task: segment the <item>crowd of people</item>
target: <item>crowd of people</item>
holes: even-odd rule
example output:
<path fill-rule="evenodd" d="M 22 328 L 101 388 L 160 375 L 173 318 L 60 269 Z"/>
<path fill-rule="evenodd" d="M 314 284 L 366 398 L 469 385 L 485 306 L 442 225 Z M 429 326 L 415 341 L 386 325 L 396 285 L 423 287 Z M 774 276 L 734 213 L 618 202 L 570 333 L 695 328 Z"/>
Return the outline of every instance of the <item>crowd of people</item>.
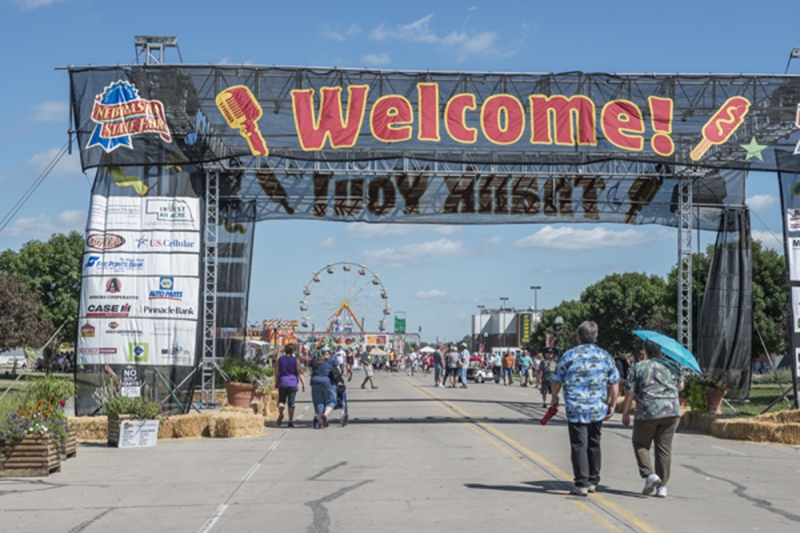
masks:
<path fill-rule="evenodd" d="M 601 440 L 603 423 L 615 414 L 621 383 L 624 394 L 622 424 L 631 426 L 630 408 L 635 399 L 636 413 L 633 421 L 632 444 L 640 476 L 644 479 L 643 493 L 666 498 L 671 466 L 672 442 L 680 417 L 678 394 L 684 384 L 681 368 L 663 354 L 659 346 L 651 341 L 644 342 L 634 361 L 624 358 L 614 358 L 596 345 L 598 331 L 595 322 L 585 321 L 577 329 L 578 345 L 557 357 L 553 349 L 532 355 L 525 349 L 471 354 L 465 343 L 444 345 L 439 343 L 434 349 L 400 355 L 372 351 L 368 346 L 362 353 L 350 346 L 333 352 L 329 346 L 321 346 L 309 361 L 311 393 L 315 411 L 314 427 L 325 428 L 332 410 L 341 406 L 343 391 L 357 369 L 362 368 L 365 374 L 360 387 L 376 389 L 375 371 L 397 372 L 405 369 L 408 376 L 433 374 L 434 387 L 467 388 L 470 371 L 490 371 L 496 383 L 511 386 L 517 381 L 520 387 L 538 387 L 543 406 L 557 411 L 563 396 L 567 425 L 574 484 L 571 494 L 582 497 L 598 490 L 602 460 Z M 275 378 L 279 393 L 279 416 L 276 423 L 281 426 L 287 411 L 289 427 L 293 427 L 295 400 L 298 385 L 306 389 L 301 361 L 294 353 L 294 345 L 288 345 L 275 363 Z M 651 459 L 651 447 L 655 447 L 655 467 Z"/>

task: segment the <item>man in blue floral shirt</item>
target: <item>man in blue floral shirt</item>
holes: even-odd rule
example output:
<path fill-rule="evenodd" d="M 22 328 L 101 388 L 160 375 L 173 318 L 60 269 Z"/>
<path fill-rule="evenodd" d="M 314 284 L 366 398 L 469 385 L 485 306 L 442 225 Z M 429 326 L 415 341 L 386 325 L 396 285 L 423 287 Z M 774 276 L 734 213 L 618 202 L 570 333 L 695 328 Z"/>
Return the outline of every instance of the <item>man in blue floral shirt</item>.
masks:
<path fill-rule="evenodd" d="M 620 376 L 610 355 L 595 344 L 597 337 L 597 325 L 592 321 L 585 321 L 577 329 L 579 345 L 563 354 L 552 376 L 552 406 L 557 407 L 559 390 L 563 389 L 571 448 L 571 460 L 573 468 L 575 486 L 570 494 L 586 497 L 589 492 L 595 492 L 600 481 L 601 455 L 600 443 L 602 423 L 613 416 L 619 391 Z"/>

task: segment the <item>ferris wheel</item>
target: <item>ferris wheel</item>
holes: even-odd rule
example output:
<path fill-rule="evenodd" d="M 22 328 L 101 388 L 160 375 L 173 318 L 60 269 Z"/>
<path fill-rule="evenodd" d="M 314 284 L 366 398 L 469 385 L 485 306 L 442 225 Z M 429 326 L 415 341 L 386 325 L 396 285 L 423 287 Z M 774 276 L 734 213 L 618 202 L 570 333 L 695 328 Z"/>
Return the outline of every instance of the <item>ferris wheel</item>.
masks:
<path fill-rule="evenodd" d="M 303 286 L 303 297 L 300 303 L 300 310 L 303 314 L 301 326 L 308 329 L 313 324 L 321 326 L 320 330 L 332 333 L 362 333 L 366 331 L 364 322 L 368 320 L 373 324 L 377 323 L 377 329 L 382 332 L 386 330 L 386 318 L 391 314 L 388 291 L 377 274 L 364 265 L 344 261 L 328 264 L 322 269 L 314 272 L 309 283 Z"/>

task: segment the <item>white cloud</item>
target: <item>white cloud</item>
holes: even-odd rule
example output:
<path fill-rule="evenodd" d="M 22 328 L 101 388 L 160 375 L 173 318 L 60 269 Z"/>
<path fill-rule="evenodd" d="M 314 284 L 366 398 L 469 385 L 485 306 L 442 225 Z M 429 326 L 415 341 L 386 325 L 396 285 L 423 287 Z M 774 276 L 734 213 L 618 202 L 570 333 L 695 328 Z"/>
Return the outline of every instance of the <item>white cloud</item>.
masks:
<path fill-rule="evenodd" d="M 47 6 L 62 0 L 15 0 L 16 4 L 21 6 L 24 10 L 32 10 L 41 7 Z"/>
<path fill-rule="evenodd" d="M 72 154 L 65 153 L 61 159 L 51 172 L 50 176 L 59 177 L 82 175 L 79 155 L 77 150 L 73 150 Z M 27 163 L 30 168 L 37 172 L 43 171 L 53 160 L 60 150 L 59 148 L 53 148 L 43 152 L 36 154 L 29 159 Z"/>
<path fill-rule="evenodd" d="M 335 237 L 334 236 L 330 236 L 324 240 L 319 243 L 320 248 L 329 248 L 333 247 L 336 241 Z"/>
<path fill-rule="evenodd" d="M 558 228 L 548 225 L 535 233 L 517 241 L 513 245 L 518 248 L 537 248 L 566 250 L 570 251 L 592 249 L 622 247 L 631 247 L 671 238 L 666 229 L 655 233 L 632 229 L 620 231 L 614 231 L 599 227 L 588 230 L 582 230 L 565 227 Z"/>
<path fill-rule="evenodd" d="M 379 264 L 394 268 L 400 268 L 419 263 L 428 258 L 463 256 L 467 251 L 467 247 L 461 241 L 451 241 L 447 239 L 441 239 L 437 241 L 431 241 L 403 246 L 386 248 L 381 250 L 364 251 L 360 254 L 371 264 Z"/>
<path fill-rule="evenodd" d="M 321 33 L 323 37 L 335 40 L 342 42 L 346 41 L 351 37 L 358 34 L 362 31 L 360 27 L 357 23 L 353 24 L 343 32 L 338 29 L 339 28 L 334 29 L 331 23 L 325 23 L 322 28 Z"/>
<path fill-rule="evenodd" d="M 463 231 L 463 228 L 461 226 L 451 225 L 437 225 L 432 227 L 432 231 L 439 234 L 444 235 L 452 235 L 459 232 Z"/>
<path fill-rule="evenodd" d="M 493 245 L 498 245 L 502 243 L 502 237 L 498 235 L 495 235 L 484 240 L 485 245 L 486 244 Z"/>
<path fill-rule="evenodd" d="M 761 242 L 764 247 L 779 251 L 783 251 L 783 243 L 778 235 L 768 231 L 756 230 L 752 230 L 751 233 L 752 240 L 757 240 Z"/>
<path fill-rule="evenodd" d="M 412 232 L 414 228 L 410 225 L 392 224 L 379 224 L 357 223 L 352 223 L 347 225 L 345 232 L 347 236 L 352 238 L 367 239 L 406 235 Z"/>
<path fill-rule="evenodd" d="M 770 207 L 778 201 L 778 198 L 775 196 L 767 194 L 761 195 L 755 195 L 747 198 L 746 203 L 752 210 L 759 211 L 766 209 Z"/>
<path fill-rule="evenodd" d="M 69 105 L 67 101 L 52 101 L 48 102 L 45 102 L 35 107 L 34 114 L 31 120 L 45 122 L 67 122 L 69 117 Z"/>
<path fill-rule="evenodd" d="M 363 56 L 362 60 L 365 65 L 372 66 L 384 66 L 390 64 L 390 59 L 389 55 L 385 53 L 379 54 L 368 54 Z"/>
<path fill-rule="evenodd" d="M 414 296 L 421 299 L 442 298 L 447 296 L 446 292 L 434 289 L 427 291 L 418 291 L 414 293 Z"/>
<path fill-rule="evenodd" d="M 502 52 L 495 47 L 499 37 L 497 33 L 488 31 L 480 32 L 460 32 L 454 31 L 442 37 L 436 34 L 431 28 L 431 24 L 434 14 L 430 14 L 409 24 L 388 28 L 383 23 L 371 32 L 371 37 L 376 40 L 387 40 L 391 39 L 400 41 L 438 45 L 457 56 L 460 61 L 465 61 L 469 55 L 497 55 L 504 56 L 513 55 L 517 51 L 507 52 Z"/>
<path fill-rule="evenodd" d="M 54 217 L 43 214 L 36 217 L 18 219 L 8 226 L 0 235 L 4 237 L 45 238 L 49 237 L 54 233 L 68 233 L 69 231 L 76 230 L 82 232 L 85 228 L 87 216 L 85 210 L 70 210 L 62 212 Z"/>

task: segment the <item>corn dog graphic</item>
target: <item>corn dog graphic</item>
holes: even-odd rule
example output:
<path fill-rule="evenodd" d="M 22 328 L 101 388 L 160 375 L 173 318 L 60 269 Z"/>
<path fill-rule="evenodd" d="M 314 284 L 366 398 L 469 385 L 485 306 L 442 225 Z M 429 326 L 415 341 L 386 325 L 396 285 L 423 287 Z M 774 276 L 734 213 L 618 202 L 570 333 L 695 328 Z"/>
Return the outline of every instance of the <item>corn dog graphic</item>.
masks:
<path fill-rule="evenodd" d="M 749 110 L 750 102 L 742 96 L 735 96 L 728 99 L 712 117 L 708 121 L 702 129 L 703 139 L 692 151 L 690 155 L 692 160 L 697 161 L 710 149 L 712 145 L 717 145 L 725 143 L 742 123 Z"/>
<path fill-rule="evenodd" d="M 143 196 L 147 193 L 148 188 L 138 176 L 133 175 L 129 176 L 124 174 L 124 169 L 121 167 L 109 167 L 109 172 L 113 175 L 114 181 L 119 187 L 132 186 L 139 195 Z"/>
<path fill-rule="evenodd" d="M 238 85 L 229 87 L 218 94 L 215 100 L 218 108 L 231 128 L 240 130 L 240 135 L 247 140 L 252 154 L 263 156 L 268 156 L 268 149 L 256 122 L 262 117 L 262 108 L 247 86 Z"/>

